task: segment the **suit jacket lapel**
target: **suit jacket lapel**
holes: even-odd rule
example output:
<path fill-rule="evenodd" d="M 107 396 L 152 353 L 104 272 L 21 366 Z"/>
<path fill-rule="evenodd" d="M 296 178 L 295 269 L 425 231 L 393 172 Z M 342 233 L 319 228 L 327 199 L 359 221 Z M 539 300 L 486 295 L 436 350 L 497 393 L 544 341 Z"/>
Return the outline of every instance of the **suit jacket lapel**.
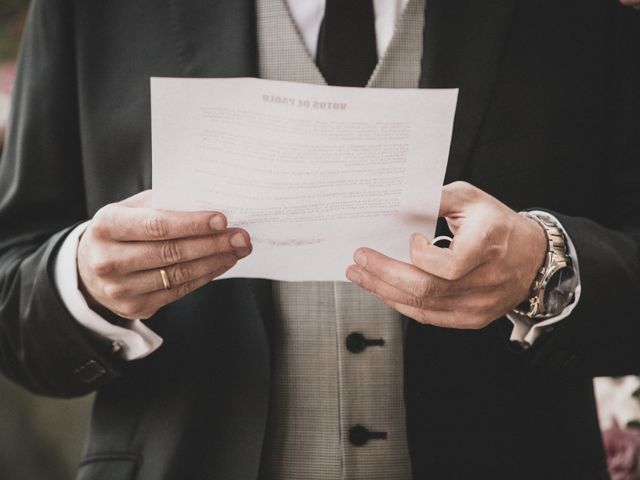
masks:
<path fill-rule="evenodd" d="M 446 0 L 427 0 L 422 69 L 420 88 L 459 88 L 460 92 L 445 183 L 460 179 L 464 173 L 464 167 L 470 156 L 492 93 L 510 31 L 515 4 L 515 0 L 489 0 L 485 1 L 469 0 L 456 1 Z"/>
<path fill-rule="evenodd" d="M 201 77 L 257 77 L 257 53 L 255 0 L 216 1 L 208 0 L 167 0 L 172 21 L 176 45 L 179 63 L 183 75 Z"/>
<path fill-rule="evenodd" d="M 199 77 L 258 77 L 256 19 L 255 0 L 212 1 L 208 0 L 167 0 L 172 18 L 179 63 L 183 75 Z M 258 311 L 262 317 L 266 332 L 269 337 L 274 312 L 271 291 L 271 281 L 252 279 L 247 281 Z"/>

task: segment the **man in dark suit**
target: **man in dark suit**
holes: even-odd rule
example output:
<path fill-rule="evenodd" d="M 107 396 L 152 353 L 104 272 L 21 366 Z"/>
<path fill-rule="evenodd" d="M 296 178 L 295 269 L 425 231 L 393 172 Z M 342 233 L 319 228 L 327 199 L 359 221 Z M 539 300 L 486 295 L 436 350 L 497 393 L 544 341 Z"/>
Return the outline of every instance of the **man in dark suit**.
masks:
<path fill-rule="evenodd" d="M 358 251 L 347 273 L 350 279 L 383 299 L 408 318 L 404 366 L 408 440 L 414 478 L 607 478 L 591 386 L 592 376 L 628 374 L 640 370 L 640 324 L 634 301 L 640 292 L 640 60 L 640 16 L 610 1 L 522 2 L 499 0 L 487 2 L 430 0 L 426 10 L 420 88 L 459 87 L 460 95 L 441 211 L 457 237 L 451 249 L 438 250 L 419 237 L 412 240 L 413 264 L 403 264 L 366 248 Z M 5 374 L 36 393 L 69 397 L 98 390 L 82 479 L 255 478 L 259 474 L 268 409 L 273 308 L 270 282 L 241 280 L 208 281 L 251 252 L 250 232 L 226 228 L 224 214 L 159 212 L 148 209 L 146 195 L 133 195 L 150 187 L 149 76 L 241 77 L 258 75 L 254 1 L 109 1 L 35 0 L 23 48 L 13 119 L 0 169 L 0 366 Z M 540 320 L 531 310 L 544 291 L 532 284 L 548 254 L 548 228 L 516 212 L 534 208 L 550 211 L 573 243 L 579 264 L 580 298 L 571 314 L 543 330 L 528 349 L 509 343 L 511 324 L 503 317 L 517 306 L 532 325 Z M 143 359 L 126 363 L 109 340 L 78 323 L 60 298 L 53 271 L 57 252 L 74 225 L 92 218 L 77 251 L 80 286 L 90 306 L 118 325 L 141 318 L 165 339 L 163 348 Z M 157 270 L 164 268 L 176 287 L 169 289 Z"/>

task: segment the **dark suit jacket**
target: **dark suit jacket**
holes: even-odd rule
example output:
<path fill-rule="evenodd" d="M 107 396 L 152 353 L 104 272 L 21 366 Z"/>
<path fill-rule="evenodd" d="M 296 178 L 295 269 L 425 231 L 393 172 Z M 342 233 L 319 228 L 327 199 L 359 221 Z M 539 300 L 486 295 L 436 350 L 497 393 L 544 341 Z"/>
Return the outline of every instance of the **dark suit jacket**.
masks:
<path fill-rule="evenodd" d="M 258 474 L 269 393 L 269 333 L 272 311 L 269 281 L 221 280 L 160 311 L 148 324 L 166 339 L 163 347 L 148 358 L 125 364 L 98 338 L 82 328 L 64 307 L 52 279 L 52 260 L 69 227 L 93 215 L 102 206 L 151 187 L 149 76 L 256 76 L 255 8 L 251 0 L 34 0 L 22 53 L 11 130 L 0 166 L 0 367 L 7 376 L 38 393 L 68 397 L 98 390 L 86 456 L 79 479 L 255 479 Z M 447 180 L 466 179 L 516 209 L 539 207 L 555 211 L 576 245 L 581 267 L 582 297 L 575 311 L 529 350 L 521 353 L 507 342 L 510 325 L 504 318 L 480 331 L 447 330 L 409 323 L 406 342 L 406 396 L 411 457 L 415 478 L 601 479 L 607 477 L 591 385 L 592 376 L 640 372 L 640 318 L 635 307 L 640 288 L 640 20 L 637 12 L 620 8 L 614 0 L 484 0 L 428 0 L 421 87 L 461 87 Z"/>

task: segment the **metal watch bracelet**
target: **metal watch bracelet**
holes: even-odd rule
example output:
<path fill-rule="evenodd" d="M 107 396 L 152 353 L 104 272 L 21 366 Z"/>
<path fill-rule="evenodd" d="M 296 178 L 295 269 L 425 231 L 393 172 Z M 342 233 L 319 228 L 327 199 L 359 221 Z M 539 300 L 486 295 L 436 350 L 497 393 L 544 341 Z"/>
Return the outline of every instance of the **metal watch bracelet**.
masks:
<path fill-rule="evenodd" d="M 547 312 L 545 305 L 545 297 L 548 293 L 547 290 L 550 281 L 560 270 L 571 267 L 571 260 L 567 251 L 567 243 L 561 228 L 556 224 L 529 212 L 520 212 L 520 214 L 538 223 L 542 228 L 545 234 L 547 241 L 547 251 L 544 262 L 535 279 L 532 285 L 529 296 L 526 300 L 513 310 L 514 313 L 536 320 L 542 320 L 554 316 L 558 312 Z"/>

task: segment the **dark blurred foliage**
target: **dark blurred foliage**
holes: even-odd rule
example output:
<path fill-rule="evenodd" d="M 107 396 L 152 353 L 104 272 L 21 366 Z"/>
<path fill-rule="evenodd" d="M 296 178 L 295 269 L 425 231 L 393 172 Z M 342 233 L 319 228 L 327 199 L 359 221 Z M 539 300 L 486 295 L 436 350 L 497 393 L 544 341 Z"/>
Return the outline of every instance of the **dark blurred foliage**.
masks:
<path fill-rule="evenodd" d="M 0 0 L 0 62 L 11 60 L 15 57 L 17 51 L 29 1 L 27 0 Z"/>

